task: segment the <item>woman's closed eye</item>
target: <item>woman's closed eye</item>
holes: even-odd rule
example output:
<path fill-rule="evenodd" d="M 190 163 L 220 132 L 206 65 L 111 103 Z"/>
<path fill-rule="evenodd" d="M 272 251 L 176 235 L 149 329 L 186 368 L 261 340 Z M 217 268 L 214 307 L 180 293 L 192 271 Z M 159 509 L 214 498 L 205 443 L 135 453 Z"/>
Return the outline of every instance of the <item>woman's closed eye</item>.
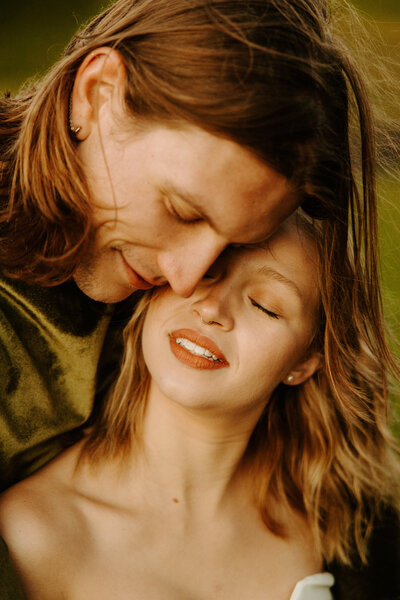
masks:
<path fill-rule="evenodd" d="M 280 317 L 277 313 L 272 311 L 264 306 L 255 301 L 254 299 L 250 298 L 251 304 L 256 308 L 264 313 L 270 317 L 275 319 L 279 319 Z"/>

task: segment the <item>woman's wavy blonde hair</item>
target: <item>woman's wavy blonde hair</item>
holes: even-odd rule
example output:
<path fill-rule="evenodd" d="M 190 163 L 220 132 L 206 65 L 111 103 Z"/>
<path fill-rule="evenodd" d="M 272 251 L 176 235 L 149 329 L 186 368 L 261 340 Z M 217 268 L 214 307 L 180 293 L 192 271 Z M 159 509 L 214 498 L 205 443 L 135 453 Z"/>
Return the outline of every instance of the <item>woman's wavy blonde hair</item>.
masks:
<path fill-rule="evenodd" d="M 395 364 L 390 365 L 385 354 L 371 343 L 369 336 L 373 317 L 367 305 L 353 306 L 349 288 L 358 284 L 353 254 L 349 251 L 343 259 L 340 286 L 340 317 L 346 324 L 347 335 L 330 331 L 336 319 L 331 311 L 339 310 L 339 304 L 323 293 L 322 281 L 325 276 L 322 258 L 326 224 L 299 217 L 298 225 L 302 234 L 309 236 L 318 249 L 321 298 L 317 330 L 311 348 L 323 354 L 323 367 L 304 383 L 296 387 L 281 384 L 276 388 L 252 434 L 242 463 L 253 475 L 255 500 L 265 525 L 278 535 L 286 533 L 271 511 L 271 498 L 305 516 L 313 535 L 316 547 L 327 562 L 336 561 L 348 564 L 359 558 L 366 562 L 368 541 L 374 521 L 387 506 L 399 510 L 400 473 L 398 448 L 388 428 L 387 377 L 389 369 L 397 369 Z M 163 290 L 147 293 L 140 301 L 124 333 L 125 353 L 120 375 L 84 445 L 83 455 L 94 467 L 104 460 L 120 460 L 122 466 L 124 456 L 132 450 L 140 452 L 143 421 L 150 378 L 144 360 L 141 347 L 142 329 L 149 302 Z"/>

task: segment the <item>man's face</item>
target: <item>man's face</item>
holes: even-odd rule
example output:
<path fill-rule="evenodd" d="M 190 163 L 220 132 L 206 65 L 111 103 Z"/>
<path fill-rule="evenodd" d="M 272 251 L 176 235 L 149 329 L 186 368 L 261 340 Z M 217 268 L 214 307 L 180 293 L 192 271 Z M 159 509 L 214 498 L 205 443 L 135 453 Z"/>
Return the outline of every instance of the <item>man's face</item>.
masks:
<path fill-rule="evenodd" d="M 298 199 L 283 176 L 264 164 L 248 151 L 234 142 L 213 135 L 193 126 L 178 128 L 154 125 L 140 131 L 124 128 L 122 121 L 100 108 L 99 124 L 79 146 L 78 150 L 92 195 L 94 218 L 97 231 L 93 244 L 74 274 L 76 282 L 83 292 L 97 301 L 116 302 L 123 300 L 136 290 L 168 283 L 177 294 L 186 297 L 190 295 L 206 271 L 228 245 L 257 243 L 271 235 L 298 204 Z"/>

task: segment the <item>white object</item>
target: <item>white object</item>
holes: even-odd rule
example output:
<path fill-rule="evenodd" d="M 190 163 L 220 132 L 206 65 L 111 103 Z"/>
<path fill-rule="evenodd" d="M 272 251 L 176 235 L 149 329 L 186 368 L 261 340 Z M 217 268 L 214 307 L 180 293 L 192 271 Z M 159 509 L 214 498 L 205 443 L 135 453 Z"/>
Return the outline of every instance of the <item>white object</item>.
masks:
<path fill-rule="evenodd" d="M 297 583 L 289 600 L 334 600 L 330 589 L 334 583 L 334 577 L 329 573 L 319 573 L 306 577 Z"/>

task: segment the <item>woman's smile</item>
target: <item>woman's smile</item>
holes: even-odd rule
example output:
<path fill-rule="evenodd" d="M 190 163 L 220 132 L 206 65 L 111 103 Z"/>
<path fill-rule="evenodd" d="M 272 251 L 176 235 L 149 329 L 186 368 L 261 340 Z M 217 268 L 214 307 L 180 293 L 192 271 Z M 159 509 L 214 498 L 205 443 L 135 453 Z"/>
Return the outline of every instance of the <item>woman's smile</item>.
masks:
<path fill-rule="evenodd" d="M 169 337 L 171 350 L 178 360 L 191 367 L 198 369 L 217 369 L 229 367 L 229 363 L 217 345 L 210 338 L 203 336 L 195 330 L 185 328 L 176 330 L 170 333 Z"/>

